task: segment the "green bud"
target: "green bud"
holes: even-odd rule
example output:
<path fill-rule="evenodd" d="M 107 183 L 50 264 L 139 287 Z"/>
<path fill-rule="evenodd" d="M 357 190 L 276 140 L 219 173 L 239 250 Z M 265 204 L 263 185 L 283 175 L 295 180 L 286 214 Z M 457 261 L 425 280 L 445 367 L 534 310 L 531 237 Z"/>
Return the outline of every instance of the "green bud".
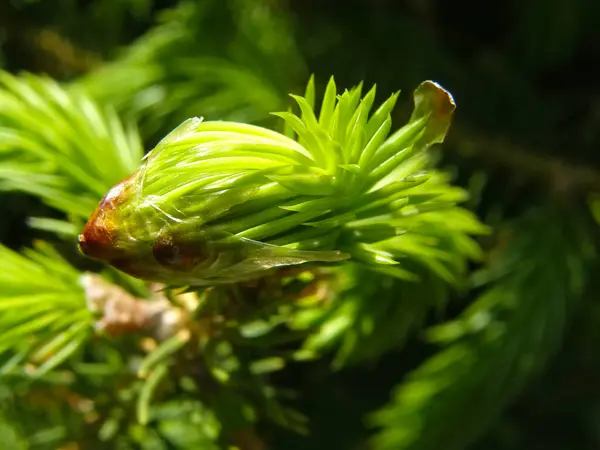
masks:
<path fill-rule="evenodd" d="M 237 282 L 262 275 L 271 268 L 314 262 L 327 263 L 353 258 L 371 264 L 398 264 L 392 254 L 377 246 L 378 238 L 388 240 L 405 233 L 405 208 L 416 209 L 406 198 L 413 194 L 423 196 L 419 188 L 430 182 L 426 175 L 416 173 L 424 168 L 421 160 L 415 158 L 431 145 L 443 141 L 455 107 L 451 95 L 434 82 L 426 81 L 414 93 L 415 108 L 408 124 L 388 137 L 391 127 L 390 113 L 396 100 L 396 93 L 369 117 L 375 95 L 374 88 L 361 100 L 359 87 L 336 97 L 335 83 L 330 80 L 318 117 L 312 105 L 314 99 L 293 96 L 301 111 L 300 115 L 277 112 L 297 139 L 257 126 L 221 121 L 204 122 L 198 118 L 189 119 L 168 135 L 144 159 L 138 170 L 111 190 L 100 203 L 80 236 L 80 247 L 83 253 L 106 262 L 136 277 L 173 284 L 200 285 Z"/>

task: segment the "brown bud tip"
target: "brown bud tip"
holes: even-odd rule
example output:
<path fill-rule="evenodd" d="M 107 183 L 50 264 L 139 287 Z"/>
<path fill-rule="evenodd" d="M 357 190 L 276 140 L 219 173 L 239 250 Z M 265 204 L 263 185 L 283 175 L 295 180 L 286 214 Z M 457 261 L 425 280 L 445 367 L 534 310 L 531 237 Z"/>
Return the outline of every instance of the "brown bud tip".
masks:
<path fill-rule="evenodd" d="M 113 239 L 111 233 L 106 226 L 98 224 L 94 222 L 88 222 L 83 231 L 78 238 L 79 250 L 85 255 L 89 257 L 104 260 L 109 260 L 110 257 Z"/>
<path fill-rule="evenodd" d="M 425 81 L 415 90 L 413 94 L 415 106 L 411 118 L 411 122 L 425 116 L 429 117 L 426 130 L 420 141 L 429 145 L 433 143 L 442 143 L 450 126 L 456 106 L 452 95 L 437 83 L 430 81 Z"/>
<path fill-rule="evenodd" d="M 78 237 L 79 250 L 86 256 L 108 262 L 119 255 L 116 239 L 117 232 L 116 225 L 116 213 L 117 206 L 123 201 L 126 191 L 126 183 L 130 177 L 128 177 L 110 190 L 102 200 L 87 222 L 82 232 Z"/>

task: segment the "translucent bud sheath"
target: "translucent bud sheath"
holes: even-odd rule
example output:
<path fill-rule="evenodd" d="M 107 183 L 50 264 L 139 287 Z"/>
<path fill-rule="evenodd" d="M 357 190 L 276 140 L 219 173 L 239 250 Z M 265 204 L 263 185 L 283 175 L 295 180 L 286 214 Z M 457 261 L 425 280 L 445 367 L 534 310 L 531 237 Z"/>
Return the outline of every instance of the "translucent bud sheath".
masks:
<path fill-rule="evenodd" d="M 452 97 L 436 83 L 424 81 L 414 93 L 415 108 L 408 124 L 391 134 L 391 113 L 397 97 L 397 93 L 372 112 L 375 96 L 375 87 L 361 100 L 361 86 L 338 95 L 332 78 L 329 83 L 318 116 L 313 108 L 314 84 L 308 98 L 293 96 L 300 110 L 300 116 L 290 113 L 275 113 L 286 122 L 288 136 L 261 127 L 229 122 L 205 122 L 197 118 L 189 119 L 172 132 L 147 155 L 140 168 L 106 195 L 80 235 L 80 249 L 89 256 L 100 259 L 136 277 L 173 284 L 197 285 L 234 282 L 258 276 L 275 267 L 313 262 L 333 262 L 353 258 L 375 265 L 397 264 L 397 254 L 384 248 L 390 241 L 406 232 L 406 212 L 415 213 L 415 203 L 422 204 L 441 194 L 423 197 L 423 186 L 440 190 L 439 177 L 432 181 L 425 175 L 414 173 L 425 168 L 423 159 L 418 156 L 432 144 L 442 142 L 450 123 L 454 108 Z"/>

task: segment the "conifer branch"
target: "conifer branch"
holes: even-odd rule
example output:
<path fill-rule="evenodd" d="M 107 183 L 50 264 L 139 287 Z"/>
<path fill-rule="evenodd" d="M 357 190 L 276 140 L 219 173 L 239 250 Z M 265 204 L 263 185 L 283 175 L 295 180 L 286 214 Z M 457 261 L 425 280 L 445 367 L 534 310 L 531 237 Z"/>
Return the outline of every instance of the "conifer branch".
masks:
<path fill-rule="evenodd" d="M 36 250 L 26 250 L 22 255 L 0 245 L 0 325 L 2 342 L 0 346 L 0 377 L 16 376 L 37 378 L 43 376 L 61 364 L 78 350 L 86 341 L 90 334 L 92 323 L 92 315 L 87 309 L 83 290 L 79 285 L 79 272 L 65 261 L 47 244 L 39 243 Z"/>
<path fill-rule="evenodd" d="M 503 410 L 548 361 L 559 347 L 573 310 L 581 296 L 586 276 L 586 263 L 595 255 L 589 232 L 581 218 L 571 211 L 558 211 L 552 205 L 532 210 L 513 226 L 511 240 L 491 261 L 489 267 L 475 277 L 476 283 L 487 285 L 485 292 L 457 319 L 429 330 L 429 339 L 446 346 L 411 374 L 396 390 L 390 403 L 371 416 L 371 423 L 380 429 L 373 441 L 375 449 L 462 450 L 483 434 Z"/>
<path fill-rule="evenodd" d="M 0 190 L 24 192 L 40 198 L 46 203 L 64 213 L 76 226 L 91 213 L 99 200 L 111 186 L 134 170 L 143 155 L 142 145 L 134 128 L 124 126 L 114 112 L 100 108 L 85 95 L 74 90 L 69 91 L 54 81 L 47 78 L 28 74 L 18 77 L 0 71 Z M 45 221 L 42 225 L 61 233 L 69 232 L 70 228 L 60 222 Z"/>

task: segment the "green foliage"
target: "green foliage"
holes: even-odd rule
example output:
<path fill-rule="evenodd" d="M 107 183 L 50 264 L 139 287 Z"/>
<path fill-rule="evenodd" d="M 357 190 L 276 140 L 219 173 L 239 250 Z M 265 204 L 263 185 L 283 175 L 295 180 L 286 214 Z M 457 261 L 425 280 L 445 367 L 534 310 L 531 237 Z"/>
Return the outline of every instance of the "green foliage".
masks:
<path fill-rule="evenodd" d="M 402 271 L 395 269 L 391 274 L 381 268 L 376 275 L 367 267 L 360 265 L 351 265 L 337 273 L 340 285 L 335 287 L 336 295 L 325 308 L 323 304 L 310 304 L 293 320 L 292 328 L 314 330 L 304 345 L 304 350 L 319 353 L 325 349 L 338 347 L 334 367 L 376 360 L 389 350 L 401 348 L 408 337 L 419 330 L 433 311 L 439 316 L 444 310 L 452 291 L 456 289 L 465 290 L 468 271 L 468 261 L 481 259 L 481 253 L 478 245 L 468 234 L 482 234 L 487 231 L 471 213 L 458 207 L 421 214 L 410 218 L 413 222 L 409 231 L 393 239 L 393 247 L 402 265 Z"/>
<path fill-rule="evenodd" d="M 132 186 L 141 186 L 140 220 L 125 219 L 116 229 L 143 242 L 141 232 L 148 233 L 156 211 L 185 219 L 173 235 L 182 237 L 182 230 L 210 226 L 266 252 L 258 264 L 264 269 L 267 253 L 277 267 L 315 259 L 332 259 L 331 249 L 340 248 L 368 266 L 395 265 L 402 259 L 402 269 L 381 268 L 380 281 L 392 274 L 400 280 L 359 286 L 355 281 L 347 283 L 331 308 L 312 310 L 312 323 L 299 323 L 295 308 L 279 308 L 276 303 L 248 316 L 235 314 L 222 337 L 184 333 L 168 337 L 139 363 L 138 379 L 127 376 L 120 406 L 100 401 L 93 408 L 120 411 L 135 408 L 138 425 L 127 420 L 123 411 L 104 423 L 99 433 L 102 439 L 164 441 L 161 422 L 156 417 L 166 396 L 178 396 L 179 367 L 191 342 L 203 342 L 202 363 L 211 375 L 213 395 L 203 400 L 213 411 L 222 431 L 213 432 L 209 441 L 255 423 L 257 417 L 268 417 L 280 424 L 299 431 L 305 429 L 299 414 L 280 406 L 264 376 L 285 366 L 287 359 L 303 359 L 302 355 L 317 354 L 336 343 L 340 348 L 338 364 L 376 358 L 401 344 L 432 308 L 444 306 L 448 285 L 459 285 L 468 259 L 480 257 L 477 245 L 468 236 L 486 231 L 475 218 L 453 204 L 466 198 L 462 190 L 449 187 L 447 177 L 432 170 L 427 147 L 443 139 L 454 107 L 446 92 L 433 83 L 424 83 L 415 93 L 415 110 L 408 124 L 388 137 L 396 94 L 370 115 L 375 89 L 360 100 L 360 86 L 337 97 L 334 81 L 330 81 L 317 119 L 313 109 L 316 94 L 311 80 L 305 98 L 294 96 L 302 114 L 281 113 L 293 139 L 264 128 L 227 122 L 187 122 L 166 138 L 147 157 Z M 6 108 L 2 115 L 5 137 L 3 172 L 5 189 L 34 194 L 67 215 L 69 222 L 38 218 L 35 225 L 70 236 L 107 188 L 132 170 L 142 150 L 134 131 L 126 132 L 114 114 L 104 112 L 80 92 L 66 90 L 52 81 L 29 75 L 19 78 L 4 74 Z M 71 276 L 70 293 L 80 300 L 79 308 L 63 320 L 54 293 L 40 292 L 25 299 L 44 306 L 40 319 L 20 315 L 19 329 L 33 332 L 33 348 L 7 340 L 7 368 L 42 375 L 63 362 L 88 341 L 93 318 L 77 281 L 80 273 L 53 254 L 43 261 Z M 307 340 L 303 349 L 275 357 L 251 349 L 269 342 L 302 340 L 302 330 L 319 330 Z M 268 333 L 236 336 L 238 332 L 271 316 Z M 381 295 L 381 310 L 369 309 L 364 302 L 369 294 Z M 206 305 L 229 305 L 230 294 L 201 302 Z M 225 271 L 217 271 L 230 282 L 239 279 L 239 269 Z M 72 366 L 78 377 L 86 377 L 88 362 Z M 409 311 L 413 293 L 428 297 Z M 405 288 L 405 301 L 392 294 L 400 282 Z M 397 329 L 392 309 L 405 318 L 403 328 Z M 160 281 L 175 284 L 179 278 L 168 272 Z M 153 260 L 137 253 L 137 267 Z M 40 125 L 45 120 L 59 125 L 48 131 Z M 356 345 L 363 338 L 371 341 L 369 349 Z M 416 281 L 430 278 L 425 292 Z M 280 330 L 276 324 L 289 324 L 291 331 Z M 247 411 L 241 415 L 231 416 L 231 410 Z M 28 174 L 40 173 L 36 184 Z M 112 222 L 102 215 L 103 228 Z M 123 369 L 111 368 L 115 376 Z M 251 253 L 252 262 L 259 253 Z"/>
<path fill-rule="evenodd" d="M 330 305 L 315 304 L 293 317 L 292 328 L 310 330 L 311 334 L 305 341 L 302 351 L 311 354 L 322 354 L 326 350 L 332 349 L 336 351 L 333 368 L 338 369 L 367 362 L 375 362 L 387 352 L 400 349 L 411 334 L 419 331 L 431 311 L 441 312 L 447 303 L 449 286 L 440 278 L 427 269 L 417 266 L 410 272 L 419 276 L 419 280 L 403 280 L 377 273 L 373 274 L 370 270 L 358 265 L 347 267 L 344 278 L 345 282 L 331 301 Z"/>
<path fill-rule="evenodd" d="M 66 90 L 54 81 L 44 77 L 25 75 L 17 78 L 3 71 L 0 75 L 0 137 L 0 189 L 27 193 L 39 197 L 46 203 L 67 215 L 75 226 L 47 219 L 32 223 L 44 228 L 49 228 L 65 234 L 76 234 L 79 228 L 96 206 L 98 201 L 112 185 L 135 169 L 142 156 L 142 145 L 134 128 L 125 128 L 114 112 L 99 107 L 86 96 L 79 92 Z"/>
<path fill-rule="evenodd" d="M 26 250 L 22 255 L 0 246 L 0 283 L 2 287 L 0 294 L 0 325 L 2 341 L 0 348 L 0 356 L 2 363 L 0 373 L 2 377 L 13 376 L 42 377 L 74 354 L 88 338 L 92 323 L 92 316 L 86 307 L 86 302 L 83 291 L 78 282 L 79 273 L 58 255 L 52 248 L 45 244 L 41 244 L 36 251 Z"/>
<path fill-rule="evenodd" d="M 593 101 L 597 88 L 573 69 L 593 62 L 599 10 L 590 0 L 510 3 L 470 20 L 471 5 L 413 2 L 393 6 L 360 1 L 338 8 L 327 2 L 102 0 L 92 2 L 16 0 L 0 7 L 0 65 L 52 75 L 0 73 L 0 189 L 45 203 L 43 215 L 5 198 L 0 230 L 17 251 L 0 246 L 0 445 L 13 449 L 81 448 L 254 450 L 266 448 L 482 449 L 551 448 L 595 448 L 599 397 L 593 383 L 573 382 L 578 373 L 600 374 L 593 346 L 598 314 L 588 281 L 597 231 L 587 226 L 581 197 L 598 221 L 600 178 L 592 165 L 570 168 L 570 153 L 594 155 L 598 137 Z M 297 91 L 310 68 L 321 75 L 334 73 L 338 83 L 350 86 L 363 78 L 388 98 L 377 107 L 374 88 L 364 93 L 362 84 L 340 93 L 333 78 L 322 87 L 311 78 L 302 96 L 293 95 L 294 107 L 273 115 L 287 106 L 285 94 Z M 457 125 L 445 140 L 455 103 L 437 83 L 425 82 L 415 91 L 412 117 L 398 93 L 389 95 L 398 86 L 413 86 L 433 75 L 457 95 L 460 106 Z M 96 207 L 80 243 L 91 255 L 139 278 L 163 281 L 160 285 L 132 278 L 99 262 L 83 261 L 73 242 Z M 555 361 L 572 317 L 585 316 L 585 329 Z M 457 178 L 440 169 L 429 147 L 444 141 L 443 163 L 458 164 Z M 38 243 L 27 249 L 31 233 L 52 231 L 60 244 Z M 522 177 L 546 178 L 551 189 L 521 190 Z M 509 231 L 493 243 L 477 217 Z M 575 441 L 572 429 L 562 441 L 553 438 L 568 426 L 590 435 Z M 545 157 L 555 149 L 570 148 L 563 162 Z M 470 196 L 464 184 L 478 191 L 469 203 L 477 215 L 459 206 Z M 537 382 L 552 360 L 561 370 Z M 25 235 L 20 228 L 21 213 L 29 216 Z M 520 399 L 523 389 L 537 387 L 535 395 Z M 358 425 L 368 410 L 370 431 Z M 156 148 L 143 160 L 143 148 Z"/>
<path fill-rule="evenodd" d="M 506 243 L 492 258 L 487 268 L 475 276 L 476 285 L 485 285 L 485 291 L 456 319 L 428 330 L 429 340 L 446 346 L 415 370 L 395 391 L 392 402 L 372 416 L 372 423 L 381 428 L 374 441 L 374 449 L 464 449 L 485 432 L 504 408 L 533 376 L 537 375 L 560 346 L 566 326 L 581 295 L 586 275 L 586 265 L 594 253 L 589 231 L 576 215 L 547 206 L 530 212 L 513 225 Z M 467 429 L 456 430 L 466 421 L 470 424 Z"/>

